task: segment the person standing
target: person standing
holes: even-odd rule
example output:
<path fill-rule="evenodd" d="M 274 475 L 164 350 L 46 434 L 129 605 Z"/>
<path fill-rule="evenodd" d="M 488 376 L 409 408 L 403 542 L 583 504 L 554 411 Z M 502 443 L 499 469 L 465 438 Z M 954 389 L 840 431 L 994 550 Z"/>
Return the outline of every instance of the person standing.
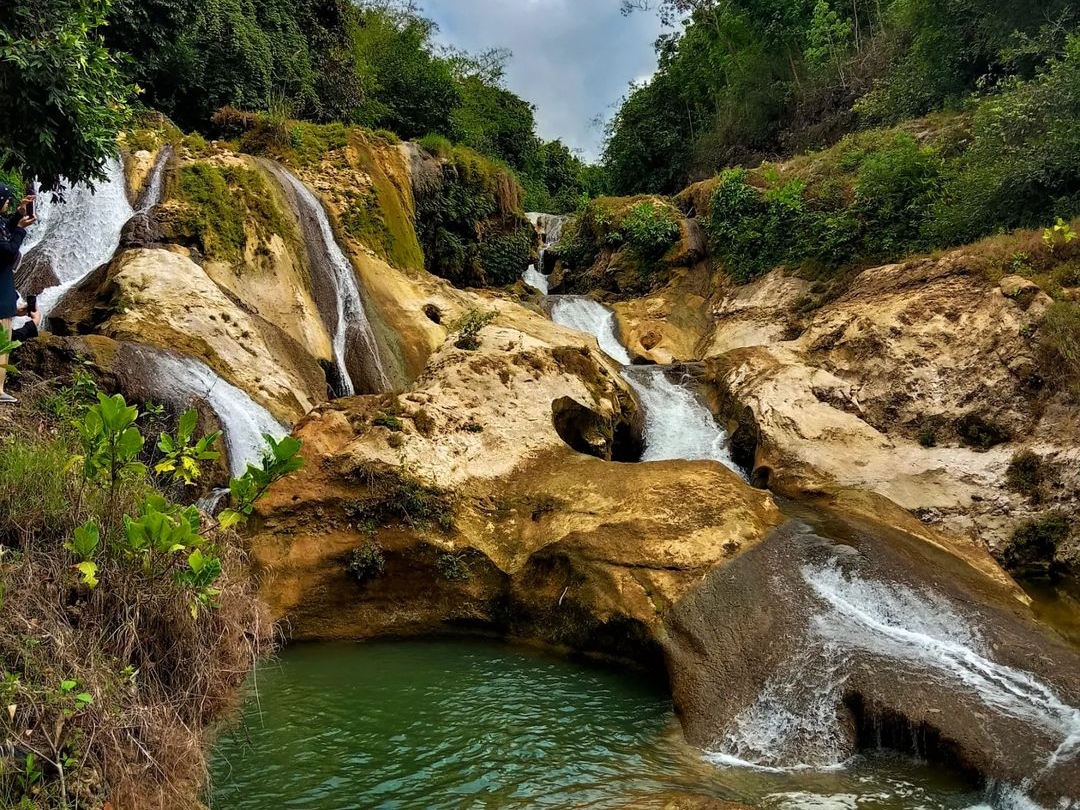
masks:
<path fill-rule="evenodd" d="M 30 209 L 33 199 L 33 195 L 23 198 L 16 210 L 12 212 L 16 197 L 14 190 L 8 185 L 0 183 L 0 320 L 5 336 L 10 338 L 12 319 L 16 316 L 18 308 L 18 294 L 15 287 L 14 270 L 19 258 L 21 246 L 26 235 L 26 228 L 34 223 L 35 219 Z M 18 401 L 4 391 L 7 371 L 3 368 L 8 359 L 6 354 L 0 357 L 0 404 L 14 404 Z"/>

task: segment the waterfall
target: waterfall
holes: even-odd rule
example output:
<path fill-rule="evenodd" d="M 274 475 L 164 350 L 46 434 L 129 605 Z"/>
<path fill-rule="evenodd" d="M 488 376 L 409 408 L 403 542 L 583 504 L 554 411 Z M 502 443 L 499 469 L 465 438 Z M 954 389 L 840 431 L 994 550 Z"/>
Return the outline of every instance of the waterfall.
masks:
<path fill-rule="evenodd" d="M 23 247 L 24 261 L 43 262 L 50 268 L 56 283 L 43 289 L 38 298 L 39 308 L 44 318 L 70 288 L 74 287 L 96 268 L 111 259 L 120 242 L 121 230 L 134 213 L 127 197 L 123 166 L 118 159 L 110 159 L 106 165 L 107 180 L 97 184 L 94 191 L 84 184 L 76 184 L 67 189 L 64 202 L 53 202 L 49 192 L 40 195 L 34 207 L 41 217 Z"/>
<path fill-rule="evenodd" d="M 709 459 L 717 461 L 734 470 L 736 467 L 727 449 L 727 434 L 717 423 L 712 413 L 687 385 L 688 379 L 676 384 L 670 379 L 668 370 L 659 366 L 640 366 L 624 368 L 624 377 L 637 393 L 645 413 L 645 451 L 640 461 L 657 461 L 677 459 Z"/>
<path fill-rule="evenodd" d="M 227 382 L 203 362 L 194 358 L 142 345 L 131 345 L 129 349 L 139 370 L 138 380 L 145 386 L 147 398 L 170 402 L 185 409 L 200 399 L 206 401 L 215 413 L 223 429 L 229 467 L 234 476 L 242 475 L 248 464 L 259 464 L 266 446 L 264 434 L 269 434 L 277 440 L 287 436 L 290 431 L 274 418 L 265 408 L 254 401 L 247 393 Z"/>
<path fill-rule="evenodd" d="M 565 216 L 539 213 L 529 213 L 525 215 L 542 236 L 538 260 L 539 266 L 530 264 L 521 278 L 526 284 L 538 290 L 545 296 L 549 293 L 549 278 L 543 273 L 545 252 L 553 245 L 557 244 L 561 237 L 563 229 L 569 217 Z"/>
<path fill-rule="evenodd" d="M 380 393 L 390 391 L 392 387 L 381 360 L 378 344 L 366 313 L 354 268 L 336 241 L 326 210 L 315 196 L 299 179 L 279 165 L 266 162 L 266 166 L 293 194 L 309 254 L 316 300 L 324 320 L 333 335 L 334 358 L 340 374 L 343 395 L 352 395 L 360 391 L 364 393 Z"/>
<path fill-rule="evenodd" d="M 138 201 L 137 213 L 146 213 L 161 202 L 164 186 L 164 178 L 166 169 L 173 152 L 172 145 L 165 144 L 160 150 Z"/>
<path fill-rule="evenodd" d="M 846 574 L 834 563 L 803 566 L 801 576 L 820 606 L 809 622 L 809 636 L 794 660 L 764 688 L 755 703 L 731 722 L 709 757 L 718 763 L 780 768 L 839 766 L 848 754 L 837 713 L 852 657 L 857 653 L 914 667 L 923 677 L 946 680 L 952 689 L 976 700 L 991 712 L 1005 715 L 1041 728 L 1060 742 L 1045 767 L 1073 758 L 1080 749 L 1080 709 L 1067 705 L 1047 686 L 1028 673 L 994 662 L 986 645 L 950 601 L 935 593 Z"/>
<path fill-rule="evenodd" d="M 609 357 L 625 367 L 631 363 L 631 359 L 627 351 L 617 338 L 613 311 L 603 305 L 586 297 L 576 296 L 554 296 L 551 310 L 551 318 L 555 323 L 595 336 L 600 347 Z"/>

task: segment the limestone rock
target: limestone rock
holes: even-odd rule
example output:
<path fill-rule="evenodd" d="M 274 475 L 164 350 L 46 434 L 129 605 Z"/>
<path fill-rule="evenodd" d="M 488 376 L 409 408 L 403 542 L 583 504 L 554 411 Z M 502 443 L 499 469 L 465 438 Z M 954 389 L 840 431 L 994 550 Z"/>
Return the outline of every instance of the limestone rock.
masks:
<path fill-rule="evenodd" d="M 59 333 L 98 333 L 120 341 L 139 342 L 188 354 L 201 359 L 285 422 L 295 422 L 326 396 L 326 379 L 317 362 L 290 334 L 288 322 L 281 328 L 252 313 L 223 292 L 198 264 L 177 253 L 158 248 L 121 252 L 110 264 L 102 266 L 67 296 L 49 319 Z"/>

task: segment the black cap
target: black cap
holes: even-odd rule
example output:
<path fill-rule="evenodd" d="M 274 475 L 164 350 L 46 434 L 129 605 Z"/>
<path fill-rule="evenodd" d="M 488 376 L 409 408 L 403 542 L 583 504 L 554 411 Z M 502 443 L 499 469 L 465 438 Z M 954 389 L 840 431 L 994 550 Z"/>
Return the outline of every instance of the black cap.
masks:
<path fill-rule="evenodd" d="M 10 201 L 13 205 L 18 201 L 16 191 L 10 186 L 0 182 L 0 207 L 3 207 L 4 201 Z"/>

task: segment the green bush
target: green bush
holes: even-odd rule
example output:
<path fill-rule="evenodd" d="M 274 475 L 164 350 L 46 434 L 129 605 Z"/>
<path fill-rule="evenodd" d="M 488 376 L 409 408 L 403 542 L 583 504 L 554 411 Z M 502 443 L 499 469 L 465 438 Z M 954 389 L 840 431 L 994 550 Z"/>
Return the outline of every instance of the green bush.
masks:
<path fill-rule="evenodd" d="M 449 139 L 442 135 L 436 134 L 429 134 L 418 139 L 417 144 L 432 155 L 439 158 L 446 159 L 450 157 L 453 153 L 454 149 L 453 145 Z"/>
<path fill-rule="evenodd" d="M 468 351 L 473 351 L 479 348 L 479 332 L 496 317 L 497 313 L 493 311 L 487 312 L 476 310 L 470 310 L 461 317 L 455 324 L 453 329 L 459 334 L 455 342 L 455 347 Z"/>
<path fill-rule="evenodd" d="M 452 492 L 419 481 L 402 468 L 396 471 L 384 468 L 364 466 L 357 471 L 358 479 L 366 486 L 364 496 L 345 505 L 345 514 L 360 525 L 376 527 L 383 526 L 393 522 L 400 522 L 416 529 L 425 530 L 434 528 L 444 532 L 453 531 L 456 500 Z"/>
<path fill-rule="evenodd" d="M 1054 578 L 1058 573 L 1059 567 L 1055 559 L 1059 545 L 1070 536 L 1070 522 L 1066 516 L 1061 514 L 1050 514 L 1027 523 L 1017 529 L 1000 555 L 1001 561 L 1006 570 L 1019 577 L 1030 578 Z"/>
<path fill-rule="evenodd" d="M 634 206 L 630 209 L 622 223 L 622 228 L 628 241 L 643 257 L 651 259 L 660 258 L 677 240 L 680 233 L 680 218 L 672 208 L 658 206 L 652 201 L 645 201 Z"/>
<path fill-rule="evenodd" d="M 382 576 L 385 569 L 385 556 L 381 547 L 373 542 L 368 542 L 353 551 L 349 557 L 346 567 L 347 574 L 360 585 Z"/>

